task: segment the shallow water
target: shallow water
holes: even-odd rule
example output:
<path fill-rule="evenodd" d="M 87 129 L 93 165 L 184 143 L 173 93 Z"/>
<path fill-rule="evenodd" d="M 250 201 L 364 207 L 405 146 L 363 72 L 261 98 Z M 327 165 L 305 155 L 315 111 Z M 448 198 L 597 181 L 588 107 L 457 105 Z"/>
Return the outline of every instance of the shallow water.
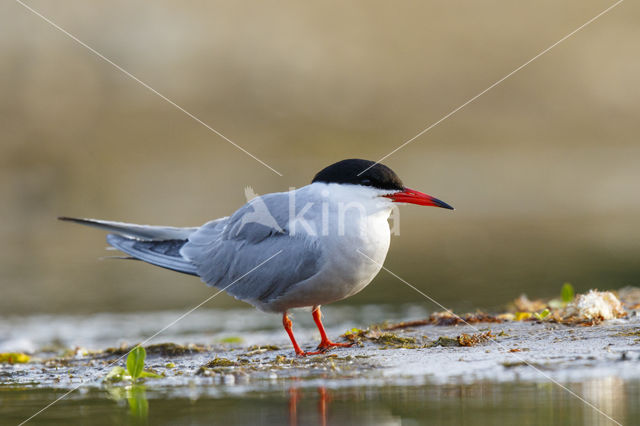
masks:
<path fill-rule="evenodd" d="M 29 424 L 137 424 L 365 424 L 406 425 L 431 423 L 446 424 L 516 424 L 520 425 L 557 424 L 613 424 L 611 421 L 565 391 L 551 384 L 517 383 L 483 383 L 452 385 L 392 386 L 348 386 L 333 389 L 319 386 L 314 388 L 282 383 L 273 383 L 272 390 L 237 394 L 222 391 L 219 395 L 197 388 L 171 389 L 147 389 L 142 392 L 148 404 L 147 416 L 140 415 L 133 411 L 126 399 L 119 400 L 107 391 L 97 389 L 76 393 L 31 420 Z M 591 401 L 622 424 L 638 424 L 640 420 L 640 382 L 625 383 L 610 377 L 579 384 L 571 384 L 570 388 L 590 397 Z M 3 424 L 18 424 L 64 392 L 52 389 L 27 390 L 3 389 L 0 393 L 0 408 Z"/>

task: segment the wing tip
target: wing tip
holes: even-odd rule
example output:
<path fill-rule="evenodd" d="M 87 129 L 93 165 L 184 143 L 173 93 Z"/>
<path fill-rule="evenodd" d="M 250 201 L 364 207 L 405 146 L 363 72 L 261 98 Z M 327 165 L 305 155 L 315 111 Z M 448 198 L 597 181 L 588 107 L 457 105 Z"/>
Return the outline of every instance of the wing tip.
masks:
<path fill-rule="evenodd" d="M 89 219 L 71 217 L 67 216 L 59 216 L 58 215 L 57 220 L 69 222 L 82 223 L 90 223 L 93 221 Z"/>

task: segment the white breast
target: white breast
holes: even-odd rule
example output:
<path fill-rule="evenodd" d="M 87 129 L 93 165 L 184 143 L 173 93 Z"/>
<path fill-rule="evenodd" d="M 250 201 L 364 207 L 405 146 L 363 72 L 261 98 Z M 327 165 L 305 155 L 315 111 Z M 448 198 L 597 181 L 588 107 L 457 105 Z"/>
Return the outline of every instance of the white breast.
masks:
<path fill-rule="evenodd" d="M 392 208 L 391 200 L 380 196 L 381 190 L 362 186 L 315 183 L 309 186 L 313 194 L 312 198 L 320 201 L 318 208 L 313 207 L 313 224 L 323 251 L 323 267 L 315 276 L 292 287 L 277 303 L 280 309 L 328 304 L 356 294 L 369 284 L 378 273 L 389 249 L 390 239 L 390 231 L 388 221 Z"/>

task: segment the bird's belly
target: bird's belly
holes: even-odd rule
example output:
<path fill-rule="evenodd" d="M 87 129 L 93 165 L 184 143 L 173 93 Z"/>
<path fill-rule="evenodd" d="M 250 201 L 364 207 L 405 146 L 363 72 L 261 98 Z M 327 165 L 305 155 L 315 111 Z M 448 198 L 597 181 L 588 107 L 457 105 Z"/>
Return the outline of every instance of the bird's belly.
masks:
<path fill-rule="evenodd" d="M 353 227 L 353 232 L 340 236 L 330 236 L 324 242 L 325 259 L 322 270 L 312 277 L 298 284 L 292 288 L 277 301 L 278 310 L 285 310 L 289 308 L 328 304 L 352 296 L 366 287 L 379 272 L 387 254 L 390 242 L 390 236 L 389 227 L 386 219 L 388 215 L 359 224 L 359 230 Z"/>

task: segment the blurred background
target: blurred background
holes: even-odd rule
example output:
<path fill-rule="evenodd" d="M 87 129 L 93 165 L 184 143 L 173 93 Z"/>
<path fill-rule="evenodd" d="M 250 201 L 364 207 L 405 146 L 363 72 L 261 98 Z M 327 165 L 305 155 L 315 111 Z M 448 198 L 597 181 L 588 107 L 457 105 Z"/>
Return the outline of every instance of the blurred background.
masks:
<path fill-rule="evenodd" d="M 297 2 L 167 1 L 58 2 L 30 0 L 29 5 L 283 174 L 277 175 L 15 2 L 0 3 L 0 237 L 0 311 L 4 314 L 59 313 L 177 309 L 195 305 L 213 292 L 197 279 L 134 262 L 105 261 L 104 232 L 55 221 L 60 214 L 153 224 L 191 226 L 231 213 L 245 202 L 243 187 L 250 185 L 260 194 L 306 185 L 317 171 L 334 161 L 354 157 L 377 160 L 612 4 L 601 0 L 518 2 L 445 2 L 333 1 L 311 4 Z M 400 236 L 394 237 L 385 266 L 440 302 L 455 309 L 496 308 L 524 292 L 533 297 L 557 295 L 563 282 L 570 280 L 579 292 L 589 288 L 611 289 L 640 284 L 640 142 L 640 73 L 638 4 L 627 1 L 384 161 L 411 187 L 433 195 L 457 207 L 455 212 L 406 206 L 401 209 Z M 422 302 L 415 292 L 383 271 L 365 291 L 339 304 Z M 208 307 L 237 307 L 245 305 L 221 294 Z"/>

